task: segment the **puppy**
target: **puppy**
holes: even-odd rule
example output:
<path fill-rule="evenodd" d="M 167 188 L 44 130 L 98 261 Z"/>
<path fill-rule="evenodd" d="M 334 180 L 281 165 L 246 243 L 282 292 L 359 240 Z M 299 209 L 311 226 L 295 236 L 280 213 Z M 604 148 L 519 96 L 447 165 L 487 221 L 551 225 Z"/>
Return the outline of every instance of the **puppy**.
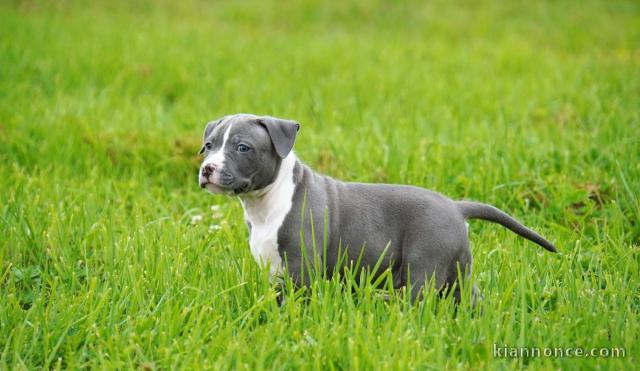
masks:
<path fill-rule="evenodd" d="M 343 182 L 315 172 L 297 159 L 292 149 L 300 126 L 295 121 L 249 114 L 235 114 L 207 123 L 200 153 L 205 155 L 199 173 L 199 186 L 212 193 L 239 197 L 250 234 L 249 241 L 251 252 L 258 264 L 268 266 L 272 278 L 287 272 L 298 286 L 308 283 L 303 269 L 308 262 L 322 262 L 321 270 L 329 277 L 348 261 L 359 261 L 362 268 L 370 268 L 379 263 L 377 274 L 390 269 L 394 287 L 399 288 L 411 283 L 412 300 L 418 299 L 425 283 L 432 279 L 436 289 L 443 291 L 453 288 L 456 300 L 460 298 L 459 285 L 455 284 L 460 272 L 470 274 L 472 261 L 466 219 L 482 219 L 497 223 L 552 252 L 557 252 L 552 244 L 502 211 L 492 206 L 472 201 L 454 201 L 438 193 L 416 186 Z"/>

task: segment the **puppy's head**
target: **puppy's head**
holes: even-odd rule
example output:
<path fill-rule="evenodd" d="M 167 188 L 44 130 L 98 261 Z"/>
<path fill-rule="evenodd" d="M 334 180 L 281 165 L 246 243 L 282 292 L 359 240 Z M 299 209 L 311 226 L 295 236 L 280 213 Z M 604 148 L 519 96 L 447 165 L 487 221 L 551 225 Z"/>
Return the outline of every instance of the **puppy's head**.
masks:
<path fill-rule="evenodd" d="M 275 181 L 282 161 L 291 151 L 300 125 L 296 122 L 267 116 L 258 116 L 247 114 L 234 114 L 208 123 L 203 136 L 203 146 L 199 152 L 205 156 L 199 172 L 199 186 L 215 194 L 224 193 L 230 195 L 237 195 L 262 189 Z"/>

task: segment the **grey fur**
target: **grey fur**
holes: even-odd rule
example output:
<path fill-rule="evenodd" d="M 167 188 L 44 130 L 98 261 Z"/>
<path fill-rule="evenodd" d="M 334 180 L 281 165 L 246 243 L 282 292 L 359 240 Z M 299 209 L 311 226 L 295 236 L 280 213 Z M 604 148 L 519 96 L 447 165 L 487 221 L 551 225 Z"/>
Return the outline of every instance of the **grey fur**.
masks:
<path fill-rule="evenodd" d="M 296 122 L 289 120 L 280 119 L 271 117 L 263 117 L 257 120 L 261 124 L 266 128 L 272 141 L 275 150 L 280 158 L 285 158 L 293 148 L 297 132 L 299 129 L 300 125 Z"/>
<path fill-rule="evenodd" d="M 273 181 L 279 169 L 282 158 L 277 154 L 269 132 L 263 123 L 266 118 L 248 114 L 237 114 L 224 117 L 208 124 L 205 130 L 203 138 L 203 146 L 200 153 L 216 152 L 222 144 L 224 132 L 230 127 L 229 139 L 224 148 L 224 154 L 227 159 L 225 166 L 218 170 L 220 179 L 217 186 L 236 195 L 250 192 L 264 188 Z M 251 149 L 250 153 L 240 155 L 237 151 L 237 147 L 240 143 L 249 145 Z M 291 121 L 282 121 L 283 125 L 290 125 Z M 206 148 L 207 142 L 211 145 L 211 149 Z M 207 183 L 200 182 L 201 188 Z M 270 118 L 273 122 L 277 123 L 276 119 Z"/>
<path fill-rule="evenodd" d="M 360 260 L 362 267 L 373 267 L 381 259 L 378 273 L 391 269 L 394 287 L 399 288 L 412 282 L 411 293 L 414 299 L 419 298 L 422 287 L 432 278 L 435 289 L 444 290 L 454 287 L 460 272 L 470 274 L 472 261 L 465 219 L 477 218 L 496 222 L 551 251 L 557 251 L 552 244 L 505 213 L 492 206 L 468 201 L 454 201 L 438 193 L 416 186 L 343 182 L 314 172 L 300 161 L 296 161 L 293 173 L 295 187 L 292 206 L 278 232 L 278 251 L 286 263 L 288 273 L 298 285 L 306 285 L 308 281 L 304 272 L 305 259 L 327 263 L 322 268 L 328 277 L 334 272 L 339 272 L 341 267 L 337 265 Z M 226 126 L 233 121 L 237 128 L 232 129 L 232 133 L 248 139 L 258 150 L 250 163 L 239 157 L 230 157 L 228 169 L 224 169 L 229 179 L 237 179 L 222 185 L 238 194 L 259 190 L 273 182 L 281 162 L 293 145 L 298 125 L 291 121 L 247 115 L 233 115 L 218 121 L 214 129 L 207 128 L 204 140 L 218 141 Z M 340 253 L 347 254 L 347 262 L 339 260 Z M 460 294 L 457 290 L 453 293 L 458 300 Z M 270 124 L 264 125 L 266 119 Z"/>

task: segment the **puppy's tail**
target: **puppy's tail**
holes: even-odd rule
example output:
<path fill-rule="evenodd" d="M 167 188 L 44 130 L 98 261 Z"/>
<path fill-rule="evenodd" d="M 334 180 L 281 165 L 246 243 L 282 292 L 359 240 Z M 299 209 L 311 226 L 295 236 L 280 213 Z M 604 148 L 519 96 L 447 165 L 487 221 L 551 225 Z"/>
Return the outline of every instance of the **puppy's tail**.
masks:
<path fill-rule="evenodd" d="M 486 220 L 500 224 L 517 234 L 541 246 L 551 252 L 557 252 L 557 248 L 553 245 L 544 238 L 532 230 L 528 228 L 501 210 L 493 206 L 477 202 L 467 201 L 457 201 L 456 205 L 465 219 L 479 219 Z"/>

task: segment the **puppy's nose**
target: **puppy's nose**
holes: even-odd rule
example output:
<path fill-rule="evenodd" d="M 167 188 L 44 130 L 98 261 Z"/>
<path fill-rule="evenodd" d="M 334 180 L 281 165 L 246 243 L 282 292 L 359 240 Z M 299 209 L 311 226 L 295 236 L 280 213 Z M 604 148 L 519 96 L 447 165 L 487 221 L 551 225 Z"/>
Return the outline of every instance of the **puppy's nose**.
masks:
<path fill-rule="evenodd" d="M 207 178 L 213 174 L 216 169 L 216 166 L 212 164 L 206 164 L 202 169 L 202 173 L 203 177 Z"/>

